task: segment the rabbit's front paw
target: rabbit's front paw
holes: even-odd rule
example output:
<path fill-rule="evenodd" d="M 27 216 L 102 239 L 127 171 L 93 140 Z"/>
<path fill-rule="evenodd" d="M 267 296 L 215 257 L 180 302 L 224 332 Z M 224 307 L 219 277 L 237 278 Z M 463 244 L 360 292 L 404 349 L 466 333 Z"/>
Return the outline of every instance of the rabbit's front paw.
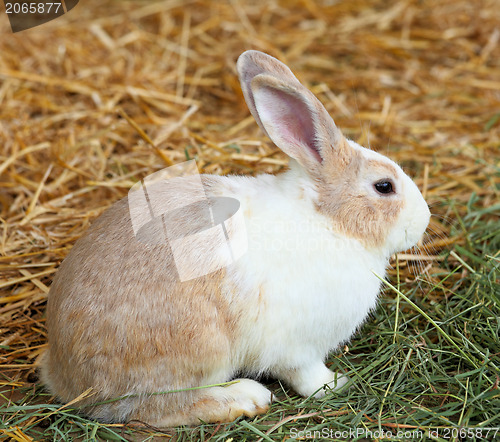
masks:
<path fill-rule="evenodd" d="M 349 378 L 345 374 L 333 372 L 326 367 L 321 361 L 307 366 L 281 372 L 279 377 L 292 386 L 296 392 L 305 397 L 312 396 L 316 398 L 323 397 L 329 391 L 333 391 L 341 388 L 347 383 Z"/>
<path fill-rule="evenodd" d="M 330 375 L 330 381 L 324 383 L 322 388 L 314 394 L 314 398 L 319 398 L 325 396 L 329 391 L 333 391 L 337 390 L 341 388 L 348 382 L 349 378 L 345 375 L 341 373 L 335 372 L 328 370 Z M 316 387 L 316 391 L 317 389 L 319 387 Z"/>

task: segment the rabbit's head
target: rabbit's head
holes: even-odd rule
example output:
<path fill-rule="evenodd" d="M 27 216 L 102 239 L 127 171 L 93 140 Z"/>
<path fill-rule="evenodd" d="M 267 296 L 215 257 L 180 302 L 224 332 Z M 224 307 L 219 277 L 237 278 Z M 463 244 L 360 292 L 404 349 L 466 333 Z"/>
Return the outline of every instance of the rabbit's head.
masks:
<path fill-rule="evenodd" d="M 430 214 L 428 207 L 416 185 L 395 162 L 344 137 L 318 99 L 300 83 L 287 66 L 267 54 L 256 51 L 247 51 L 239 57 L 237 66 L 244 95 L 251 112 L 262 129 L 281 150 L 297 161 L 310 180 L 312 189 L 311 197 L 318 212 L 328 217 L 337 233 L 357 239 L 367 248 L 378 250 L 385 256 L 409 248 L 419 240 L 428 225 Z"/>

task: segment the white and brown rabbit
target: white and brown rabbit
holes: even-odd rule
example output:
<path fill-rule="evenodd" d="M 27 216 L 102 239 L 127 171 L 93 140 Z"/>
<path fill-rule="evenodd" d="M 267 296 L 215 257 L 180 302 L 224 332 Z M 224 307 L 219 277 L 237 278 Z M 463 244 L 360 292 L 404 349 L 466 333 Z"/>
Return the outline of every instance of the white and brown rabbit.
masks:
<path fill-rule="evenodd" d="M 145 244 L 135 238 L 126 197 L 107 210 L 78 241 L 60 267 L 49 294 L 47 316 L 49 346 L 42 362 L 42 379 L 51 391 L 63 401 L 70 401 L 91 388 L 93 395 L 78 404 L 87 415 L 106 422 L 123 422 L 135 419 L 160 427 L 232 420 L 241 415 L 252 417 L 267 410 L 273 394 L 256 380 L 245 378 L 224 386 L 214 385 L 231 381 L 237 373 L 254 377 L 265 373 L 285 382 L 301 395 L 318 397 L 345 384 L 347 378 L 328 369 L 324 362 L 329 352 L 348 340 L 375 306 L 381 283 L 375 274 L 383 275 L 391 255 L 415 245 L 428 225 L 430 212 L 416 185 L 395 162 L 344 137 L 318 99 L 297 80 L 288 67 L 269 55 L 249 50 L 239 57 L 237 67 L 246 102 L 260 127 L 281 150 L 291 157 L 289 170 L 277 176 L 267 175 L 248 177 L 201 175 L 207 197 L 231 197 L 240 202 L 248 240 L 248 251 L 230 266 L 188 281 L 180 281 L 168 243 Z M 179 217 L 180 222 L 189 222 L 189 214 Z"/>

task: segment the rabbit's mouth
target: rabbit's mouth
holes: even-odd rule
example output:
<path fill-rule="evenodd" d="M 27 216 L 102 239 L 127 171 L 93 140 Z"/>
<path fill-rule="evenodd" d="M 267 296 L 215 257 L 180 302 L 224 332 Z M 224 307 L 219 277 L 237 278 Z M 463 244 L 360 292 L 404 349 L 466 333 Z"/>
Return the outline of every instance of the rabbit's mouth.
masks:
<path fill-rule="evenodd" d="M 400 215 L 399 219 L 390 231 L 385 244 L 386 250 L 389 255 L 409 249 L 416 245 L 423 236 L 427 228 L 430 218 L 430 212 L 425 202 L 422 197 L 418 204 L 407 205 Z"/>
<path fill-rule="evenodd" d="M 424 234 L 427 228 L 430 218 L 430 212 L 426 206 L 428 214 L 427 218 L 421 213 L 419 216 L 420 222 L 418 222 L 418 219 L 414 219 L 412 223 L 405 229 L 404 234 L 404 243 L 395 251 L 397 252 L 410 249 L 414 246 L 420 241 Z"/>

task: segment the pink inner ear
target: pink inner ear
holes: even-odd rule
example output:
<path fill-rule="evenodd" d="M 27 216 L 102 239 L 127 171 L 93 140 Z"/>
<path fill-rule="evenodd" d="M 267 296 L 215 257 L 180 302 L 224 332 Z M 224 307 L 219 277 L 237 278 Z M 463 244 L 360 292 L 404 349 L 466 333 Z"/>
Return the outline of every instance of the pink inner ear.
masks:
<path fill-rule="evenodd" d="M 270 87 L 262 87 L 256 92 L 257 106 L 261 120 L 272 140 L 281 148 L 288 153 L 285 144 L 290 148 L 294 148 L 300 150 L 291 154 L 292 157 L 301 156 L 304 154 L 312 154 L 318 161 L 322 161 L 319 150 L 316 130 L 314 122 L 314 116 L 312 112 L 304 101 L 295 95 L 293 90 L 289 92 Z"/>

